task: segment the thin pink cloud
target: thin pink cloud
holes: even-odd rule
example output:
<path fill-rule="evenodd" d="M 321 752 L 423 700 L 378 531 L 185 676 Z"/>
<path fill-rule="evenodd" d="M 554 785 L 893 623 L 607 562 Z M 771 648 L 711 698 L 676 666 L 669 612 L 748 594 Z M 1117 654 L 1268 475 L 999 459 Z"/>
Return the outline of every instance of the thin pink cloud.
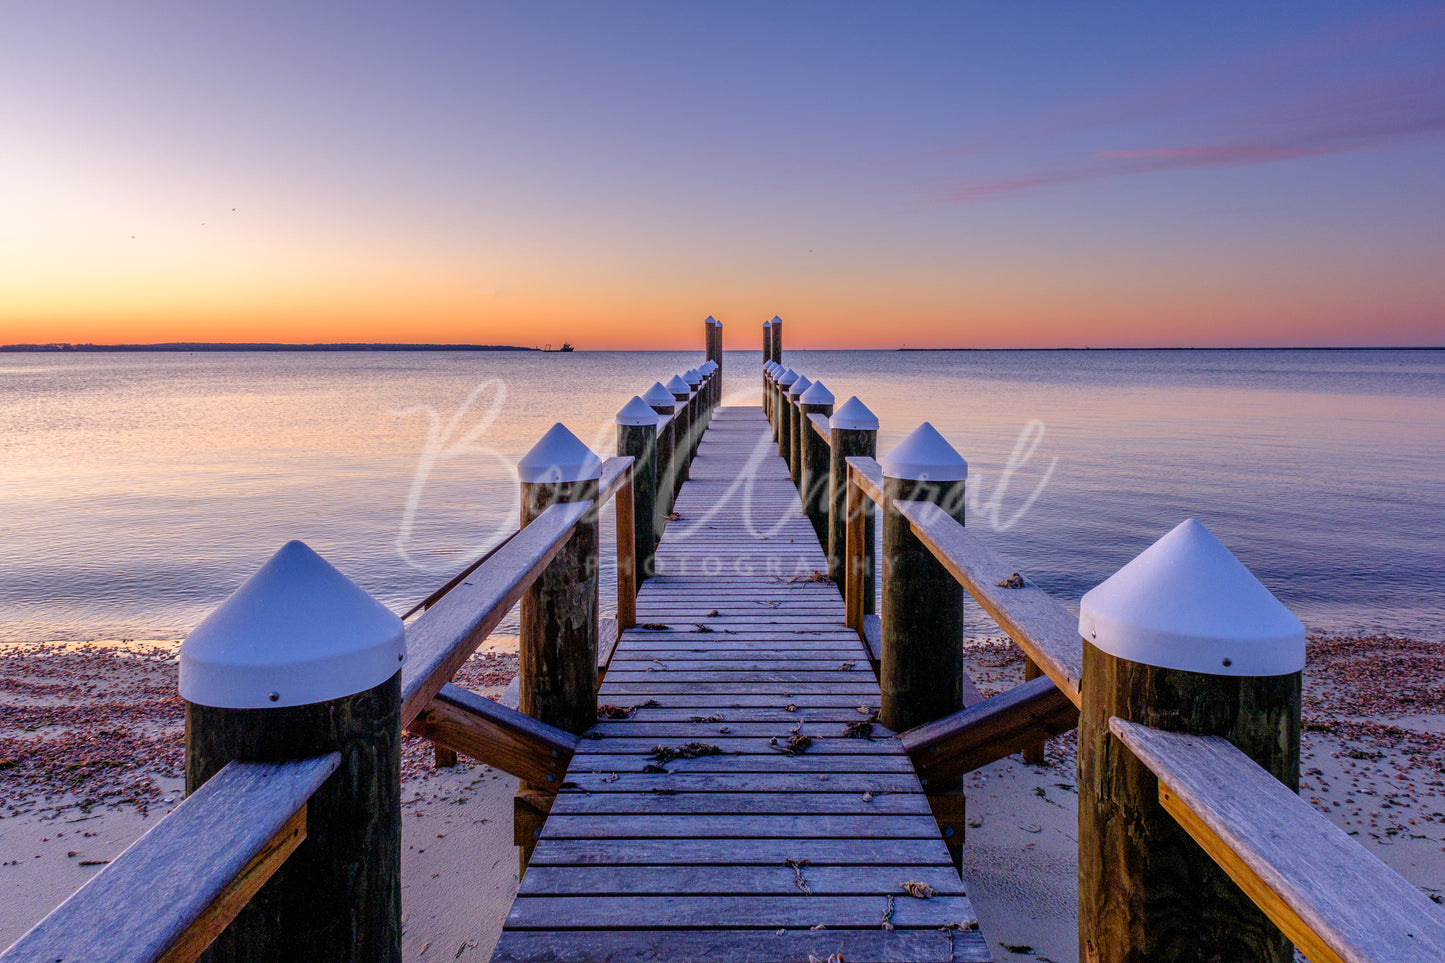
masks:
<path fill-rule="evenodd" d="M 994 199 L 1055 185 L 1158 172 L 1254 166 L 1417 142 L 1445 135 L 1445 72 L 1435 71 L 1313 92 L 1310 96 L 1239 123 L 1236 132 L 1224 142 L 1102 151 L 1072 163 L 1001 178 L 947 186 L 935 192 L 929 201 L 934 204 L 963 203 Z"/>

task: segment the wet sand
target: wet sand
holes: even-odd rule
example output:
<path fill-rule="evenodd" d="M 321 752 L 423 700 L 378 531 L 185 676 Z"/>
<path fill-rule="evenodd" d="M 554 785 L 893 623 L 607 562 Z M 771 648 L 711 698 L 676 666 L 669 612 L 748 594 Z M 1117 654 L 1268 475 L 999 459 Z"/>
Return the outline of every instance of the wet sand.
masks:
<path fill-rule="evenodd" d="M 182 796 L 182 706 L 175 692 L 175 649 L 173 642 L 0 645 L 0 947 L 16 939 L 172 808 Z M 1387 637 L 1311 639 L 1305 681 L 1302 795 L 1380 858 L 1433 897 L 1445 897 L 1445 645 Z M 510 816 L 514 778 L 464 759 L 451 769 L 436 769 L 430 743 L 409 737 L 403 747 L 403 849 L 404 955 L 407 960 L 487 958 L 518 885 Z M 1076 796 L 1073 734 L 1050 740 L 1046 766 L 1029 766 L 1014 756 L 967 776 L 968 820 L 965 872 L 978 915 L 998 960 L 1076 961 Z M 1007 640 L 980 639 L 968 645 L 969 671 L 986 695 L 1022 680 L 1022 658 Z M 496 699 L 516 670 L 513 640 L 489 642 L 459 673 L 458 682 Z"/>

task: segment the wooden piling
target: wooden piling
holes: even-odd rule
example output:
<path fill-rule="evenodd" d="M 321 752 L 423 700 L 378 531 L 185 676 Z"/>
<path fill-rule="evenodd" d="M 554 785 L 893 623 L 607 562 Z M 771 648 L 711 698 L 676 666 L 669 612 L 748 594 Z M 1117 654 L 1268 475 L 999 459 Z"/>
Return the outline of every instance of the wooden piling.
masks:
<path fill-rule="evenodd" d="M 790 462 L 792 437 L 791 422 L 789 416 L 788 390 L 798 377 L 797 373 L 787 368 L 776 381 L 777 387 L 774 400 L 775 408 L 775 440 L 777 441 L 779 454 L 786 463 Z"/>
<path fill-rule="evenodd" d="M 1281 642 L 1291 627 L 1267 629 L 1252 639 L 1242 630 L 1221 644 L 1179 628 L 1178 615 L 1195 600 L 1203 632 L 1218 631 L 1226 621 L 1246 622 L 1262 608 L 1234 598 L 1217 569 L 1202 575 L 1187 557 L 1164 557 L 1155 551 L 1179 533 L 1182 526 L 1084 598 L 1080 623 L 1084 638 L 1082 705 L 1078 731 L 1080 960 L 1102 963 L 1244 962 L 1290 963 L 1293 945 L 1161 805 L 1158 778 L 1108 731 L 1110 716 L 1173 732 L 1222 736 L 1294 791 L 1298 791 L 1303 626 L 1268 597 L 1297 626 L 1297 641 Z M 1111 602 L 1106 591 L 1122 577 L 1126 584 Z M 1120 600 L 1141 617 L 1121 616 Z M 1140 580 L 1139 562 L 1154 570 Z M 1210 664 L 1208 651 L 1228 653 Z M 1269 594 L 1254 581 L 1255 597 Z"/>
<path fill-rule="evenodd" d="M 591 500 L 594 506 L 578 523 L 572 536 L 522 596 L 519 655 L 519 711 L 576 736 L 596 723 L 597 660 L 599 625 L 599 529 L 597 503 L 600 461 L 568 430 L 558 423 L 521 461 L 518 467 L 521 484 L 521 524 L 523 529 L 553 504 Z M 558 786 L 554 783 L 534 785 L 522 780 L 514 804 L 514 836 L 518 843 L 520 866 L 524 872 Z"/>
<path fill-rule="evenodd" d="M 820 380 L 812 384 L 800 397 L 802 450 L 801 493 L 803 510 L 812 524 L 821 546 L 827 548 L 829 533 L 829 497 L 830 467 L 829 438 L 825 438 L 816 431 L 811 420 L 811 415 L 831 416 L 834 409 L 834 397 Z"/>
<path fill-rule="evenodd" d="M 688 467 L 691 456 L 691 428 L 689 400 L 692 392 L 684 379 L 675 375 L 666 385 L 667 390 L 673 394 L 675 413 L 673 419 L 670 504 L 674 502 L 681 487 L 688 477 Z"/>
<path fill-rule="evenodd" d="M 788 388 L 786 414 L 790 440 L 787 460 L 790 476 L 795 487 L 801 491 L 801 479 L 804 436 L 802 432 L 803 422 L 800 400 L 801 394 L 811 386 L 812 382 L 804 376 L 800 375 Z"/>
<path fill-rule="evenodd" d="M 1042 765 L 1046 762 L 1045 751 L 1045 742 L 1041 741 L 1026 746 L 1021 752 L 1024 763 L 1032 765 Z M 1043 673 L 1037 664 L 1029 657 L 1025 655 L 1023 676 L 1025 683 L 1041 677 Z"/>
<path fill-rule="evenodd" d="M 709 359 L 714 363 L 715 367 L 711 374 L 712 390 L 710 398 L 710 406 L 714 408 L 721 404 L 723 393 L 723 324 L 715 319 L 713 335 L 713 353 Z"/>
<path fill-rule="evenodd" d="M 764 413 L 771 420 L 772 415 L 771 380 L 768 365 L 772 360 L 772 322 L 763 322 L 763 351 L 762 366 Z"/>
<path fill-rule="evenodd" d="M 617 415 L 617 454 L 633 458 L 632 512 L 636 575 L 640 581 L 653 576 L 656 540 L 657 478 L 657 413 L 639 397 L 634 397 Z"/>
<path fill-rule="evenodd" d="M 187 638 L 182 649 L 181 689 L 185 707 L 186 792 L 191 794 L 233 760 L 280 763 L 338 751 L 340 766 L 307 803 L 306 838 L 200 957 L 212 963 L 273 960 L 394 961 L 401 960 L 400 809 L 400 664 L 403 642 L 400 621 L 298 542 L 292 542 Z M 371 652 L 355 651 L 360 663 L 340 653 L 373 633 L 360 614 L 385 633 L 390 620 L 396 624 L 394 651 L 376 663 Z M 306 626 L 292 639 L 276 627 L 276 609 L 291 613 L 290 625 Z M 269 646 L 279 657 L 269 681 L 257 677 Z M 388 670 L 389 677 L 358 692 L 327 698 Z M 315 640 L 316 662 L 298 661 L 296 654 L 307 650 L 312 634 L 332 637 Z M 257 664 L 237 667 L 230 661 L 235 651 L 245 651 Z M 208 664 L 207 648 L 213 640 L 221 659 Z"/>
<path fill-rule="evenodd" d="M 880 722 L 899 733 L 963 709 L 963 587 L 920 540 L 895 506 L 896 501 L 930 501 L 963 524 L 967 462 L 926 422 L 881 461 L 884 475 L 884 498 L 882 504 L 882 586 L 880 687 L 881 694 Z M 925 784 L 929 801 L 956 868 L 961 866 L 965 823 L 961 777 Z"/>
<path fill-rule="evenodd" d="M 829 514 L 828 536 L 826 542 L 830 576 L 840 588 L 847 583 L 843 565 L 846 556 L 847 502 L 847 457 L 875 457 L 879 420 L 855 397 L 851 397 L 836 409 L 830 419 Z M 873 614 L 875 590 L 873 567 L 874 524 L 872 501 L 864 498 L 861 511 L 865 513 L 863 533 L 865 543 L 862 614 Z"/>
<path fill-rule="evenodd" d="M 775 316 L 771 323 L 772 331 L 771 339 L 772 355 L 772 359 L 780 365 L 783 363 L 782 352 L 783 337 L 782 336 L 782 322 L 779 316 Z"/>
<path fill-rule="evenodd" d="M 674 459 L 675 401 L 670 391 L 659 382 L 654 384 L 642 397 L 659 417 L 656 433 L 655 505 L 654 510 L 654 552 L 656 542 L 661 539 L 666 523 L 666 516 L 670 513 L 674 500 Z"/>

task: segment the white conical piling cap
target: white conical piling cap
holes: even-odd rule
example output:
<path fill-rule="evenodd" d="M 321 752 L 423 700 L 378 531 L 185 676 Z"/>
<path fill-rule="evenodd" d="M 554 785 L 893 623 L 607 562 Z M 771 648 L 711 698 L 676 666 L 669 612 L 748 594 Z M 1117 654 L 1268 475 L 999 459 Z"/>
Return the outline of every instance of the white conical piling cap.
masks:
<path fill-rule="evenodd" d="M 715 325 L 719 324 L 713 316 L 708 316 L 705 321 L 705 324 L 710 325 Z"/>
<path fill-rule="evenodd" d="M 672 392 L 660 382 L 656 382 L 641 397 L 646 403 L 655 408 L 665 407 L 671 409 L 675 402 Z"/>
<path fill-rule="evenodd" d="M 690 393 L 691 389 L 685 380 L 678 376 L 674 375 L 665 386 L 675 397 L 680 396 L 685 396 Z"/>
<path fill-rule="evenodd" d="M 1225 676 L 1276 676 L 1300 671 L 1305 665 L 1305 628 L 1234 555 L 1197 520 L 1185 520 L 1100 585 L 1083 595 L 1079 624 L 1081 635 L 1101 650 L 1117 657 L 1152 666 Z"/>
<path fill-rule="evenodd" d="M 779 384 L 784 387 L 790 386 L 798 379 L 799 375 L 793 369 L 789 368 L 784 370 L 782 374 L 777 379 Z"/>
<path fill-rule="evenodd" d="M 707 374 L 712 374 L 718 369 L 719 365 L 713 360 L 709 359 L 702 367 L 703 372 Z"/>
<path fill-rule="evenodd" d="M 258 709 L 306 705 L 352 696 L 385 682 L 400 668 L 406 654 L 403 621 L 300 541 L 290 541 L 187 636 L 179 651 L 179 693 L 187 702 L 219 708 Z"/>
<path fill-rule="evenodd" d="M 811 386 L 812 382 L 804 376 L 799 375 L 793 383 L 788 386 L 788 393 L 791 398 L 797 398 Z"/>
<path fill-rule="evenodd" d="M 648 403 L 638 396 L 634 396 L 618 413 L 616 417 L 616 424 L 624 426 L 656 426 L 658 419 L 658 415 Z M 671 397 L 669 393 L 667 403 L 671 403 Z"/>
<path fill-rule="evenodd" d="M 779 325 L 782 323 L 782 319 L 778 316 L 776 316 L 771 320 L 770 324 L 775 325 Z"/>
<path fill-rule="evenodd" d="M 856 396 L 850 396 L 842 405 L 836 408 L 829 420 L 830 429 L 847 430 L 879 430 L 879 420 Z"/>
<path fill-rule="evenodd" d="M 820 380 L 812 383 L 800 396 L 800 403 L 807 405 L 832 405 L 836 399 Z"/>
<path fill-rule="evenodd" d="M 698 369 L 694 368 L 689 370 L 682 375 L 684 382 L 691 387 L 695 387 L 702 382 L 702 376 Z"/>
<path fill-rule="evenodd" d="M 776 363 L 768 359 L 763 366 L 763 371 L 771 377 L 775 374 L 776 367 Z"/>
<path fill-rule="evenodd" d="M 519 480 L 525 483 L 557 483 L 600 478 L 601 461 L 586 445 L 561 423 L 556 423 L 519 462 L 517 468 Z"/>
<path fill-rule="evenodd" d="M 968 468 L 965 459 L 928 422 L 924 422 L 879 462 L 886 477 L 898 479 L 940 482 L 966 480 Z"/>

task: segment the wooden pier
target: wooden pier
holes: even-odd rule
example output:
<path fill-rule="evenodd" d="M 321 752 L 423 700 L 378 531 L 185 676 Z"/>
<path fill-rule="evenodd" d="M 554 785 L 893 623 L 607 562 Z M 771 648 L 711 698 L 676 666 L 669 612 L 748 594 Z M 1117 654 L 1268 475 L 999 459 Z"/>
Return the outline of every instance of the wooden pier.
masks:
<path fill-rule="evenodd" d="M 512 821 L 524 878 L 492 959 L 499 961 L 751 961 L 755 963 L 988 961 L 990 952 L 957 869 L 963 837 L 962 775 L 1017 751 L 1037 759 L 1045 738 L 1079 728 L 1079 958 L 1087 963 L 1289 962 L 1297 945 L 1316 963 L 1436 963 L 1445 958 L 1445 913 L 1297 796 L 1303 627 L 1198 522 L 1184 522 L 1084 598 L 1076 619 L 964 526 L 965 460 L 926 422 L 884 458 L 875 460 L 878 421 L 856 397 L 834 408 L 831 391 L 781 365 L 782 321 L 764 324 L 763 407 L 722 405 L 722 325 L 706 319 L 707 362 L 642 392 L 618 413 L 617 456 L 601 459 L 559 424 L 520 462 L 520 528 L 426 600 L 405 624 L 300 543 L 288 544 L 193 633 L 180 650 L 191 782 L 188 799 L 1 955 L 0 963 L 306 960 L 387 963 L 401 960 L 399 744 L 403 729 L 433 741 L 440 766 L 464 754 L 519 778 Z M 1026 655 L 1027 674 L 1014 689 L 983 699 L 959 667 L 966 591 Z M 522 609 L 518 708 L 508 708 L 451 683 L 459 668 L 518 603 Z M 616 601 L 598 598 L 601 552 L 617 555 Z M 607 504 L 615 504 L 615 536 L 599 525 Z"/>
<path fill-rule="evenodd" d="M 874 722 L 881 694 L 860 636 L 844 624 L 845 610 L 821 549 L 760 408 L 719 408 L 693 462 L 656 555 L 657 571 L 636 596 L 638 626 L 622 632 L 599 692 L 599 702 L 626 712 L 584 733 L 544 828 L 493 960 L 516 960 L 822 960 L 987 960 L 987 949 L 911 761 L 894 734 Z M 923 900 L 908 895 L 904 882 L 925 883 L 936 895 Z M 705 755 L 670 759 L 668 749 L 688 753 L 688 747 Z"/>

